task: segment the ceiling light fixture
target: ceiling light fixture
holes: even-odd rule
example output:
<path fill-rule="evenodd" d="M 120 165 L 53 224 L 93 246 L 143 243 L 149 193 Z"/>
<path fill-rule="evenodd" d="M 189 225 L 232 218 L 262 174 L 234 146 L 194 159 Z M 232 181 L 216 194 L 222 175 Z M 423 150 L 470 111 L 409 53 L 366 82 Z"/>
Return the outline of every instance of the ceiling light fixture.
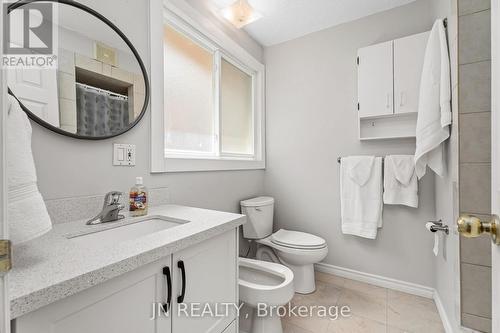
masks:
<path fill-rule="evenodd" d="M 221 13 L 223 17 L 229 21 L 235 26 L 239 29 L 246 25 L 259 19 L 262 17 L 262 14 L 256 11 L 248 2 L 248 0 L 238 0 L 226 8 L 222 9 Z"/>

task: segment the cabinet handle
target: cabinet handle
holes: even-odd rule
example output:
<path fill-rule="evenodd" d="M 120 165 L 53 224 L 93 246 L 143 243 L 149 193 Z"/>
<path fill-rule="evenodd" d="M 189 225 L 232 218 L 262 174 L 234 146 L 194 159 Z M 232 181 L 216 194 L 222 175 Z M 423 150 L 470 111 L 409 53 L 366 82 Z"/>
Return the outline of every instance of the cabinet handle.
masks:
<path fill-rule="evenodd" d="M 404 98 L 405 100 L 405 96 L 406 96 L 404 91 L 403 90 L 400 94 L 400 107 L 403 107 L 405 103 Z"/>
<path fill-rule="evenodd" d="M 172 295 L 172 286 L 171 279 L 170 268 L 167 266 L 166 265 L 163 269 L 163 275 L 165 276 L 167 284 L 167 299 L 165 304 L 163 304 L 163 309 L 165 313 L 169 313 L 168 312 L 170 308 Z"/>
<path fill-rule="evenodd" d="M 386 97 L 386 108 L 388 108 L 388 110 L 391 106 L 391 95 L 389 92 Z"/>
<path fill-rule="evenodd" d="M 184 262 L 181 260 L 182 261 L 178 261 L 177 265 L 178 267 L 181 271 L 182 284 L 181 291 L 181 295 L 177 297 L 177 303 L 183 303 L 185 295 L 186 283 L 186 275 Z"/>

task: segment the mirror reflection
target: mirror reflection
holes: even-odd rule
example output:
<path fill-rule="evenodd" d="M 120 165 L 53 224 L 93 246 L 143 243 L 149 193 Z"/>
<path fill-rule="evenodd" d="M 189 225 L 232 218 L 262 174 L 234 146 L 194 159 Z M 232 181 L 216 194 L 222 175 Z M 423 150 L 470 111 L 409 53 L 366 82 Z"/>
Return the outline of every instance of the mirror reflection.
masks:
<path fill-rule="evenodd" d="M 72 6 L 54 2 L 54 27 L 57 31 L 57 69 L 28 69 L 22 68 L 10 69 L 8 73 L 8 85 L 12 92 L 29 112 L 49 124 L 67 133 L 87 138 L 93 138 L 113 136 L 128 130 L 133 122 L 141 115 L 146 97 L 146 86 L 139 62 L 132 51 L 120 36 L 107 24 L 91 14 Z M 11 21 L 22 19 L 22 15 L 15 15 L 16 9 L 10 13 Z"/>

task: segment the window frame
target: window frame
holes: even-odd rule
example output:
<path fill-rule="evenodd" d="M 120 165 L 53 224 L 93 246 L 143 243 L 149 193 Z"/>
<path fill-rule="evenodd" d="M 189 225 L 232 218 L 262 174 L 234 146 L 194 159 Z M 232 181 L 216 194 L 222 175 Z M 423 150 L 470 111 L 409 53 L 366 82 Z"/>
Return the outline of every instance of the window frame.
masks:
<path fill-rule="evenodd" d="M 161 84 L 152 89 L 151 104 L 151 172 L 176 172 L 230 170 L 265 169 L 265 114 L 264 99 L 265 67 L 245 50 L 218 28 L 206 22 L 186 3 L 181 9 L 169 1 L 156 0 L 151 2 L 150 14 L 151 24 L 151 46 L 155 45 L 161 38 L 161 45 L 151 48 L 151 62 L 152 68 L 161 68 L 161 71 L 151 71 L 152 82 L 157 82 L 160 78 Z M 214 66 L 215 72 L 213 76 L 214 98 L 214 129 L 216 136 L 214 144 L 216 154 L 210 153 L 183 151 L 168 151 L 165 146 L 165 127 L 163 91 L 163 62 L 164 58 L 163 49 L 163 29 L 166 24 L 195 42 L 201 47 L 210 51 L 214 57 Z M 221 126 L 222 119 L 220 94 L 221 80 L 221 66 L 222 58 L 252 78 L 253 124 L 253 154 L 224 153 L 222 149 Z M 160 2 L 163 9 L 161 21 L 158 17 L 157 7 Z M 154 14 L 157 20 L 152 20 Z"/>

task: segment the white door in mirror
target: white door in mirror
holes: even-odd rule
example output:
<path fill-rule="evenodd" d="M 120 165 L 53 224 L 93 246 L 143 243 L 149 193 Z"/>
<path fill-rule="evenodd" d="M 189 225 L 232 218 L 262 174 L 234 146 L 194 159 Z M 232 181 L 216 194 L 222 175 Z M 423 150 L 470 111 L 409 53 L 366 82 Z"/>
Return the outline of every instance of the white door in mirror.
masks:
<path fill-rule="evenodd" d="M 131 144 L 113 144 L 113 166 L 135 166 L 136 162 L 135 161 L 136 150 L 136 146 Z"/>
<path fill-rule="evenodd" d="M 57 91 L 57 72 L 53 69 L 25 70 L 21 69 L 8 69 L 7 81 L 9 88 L 15 91 L 16 96 L 22 104 L 38 117 L 45 120 L 52 125 L 56 127 L 60 127 Z"/>

